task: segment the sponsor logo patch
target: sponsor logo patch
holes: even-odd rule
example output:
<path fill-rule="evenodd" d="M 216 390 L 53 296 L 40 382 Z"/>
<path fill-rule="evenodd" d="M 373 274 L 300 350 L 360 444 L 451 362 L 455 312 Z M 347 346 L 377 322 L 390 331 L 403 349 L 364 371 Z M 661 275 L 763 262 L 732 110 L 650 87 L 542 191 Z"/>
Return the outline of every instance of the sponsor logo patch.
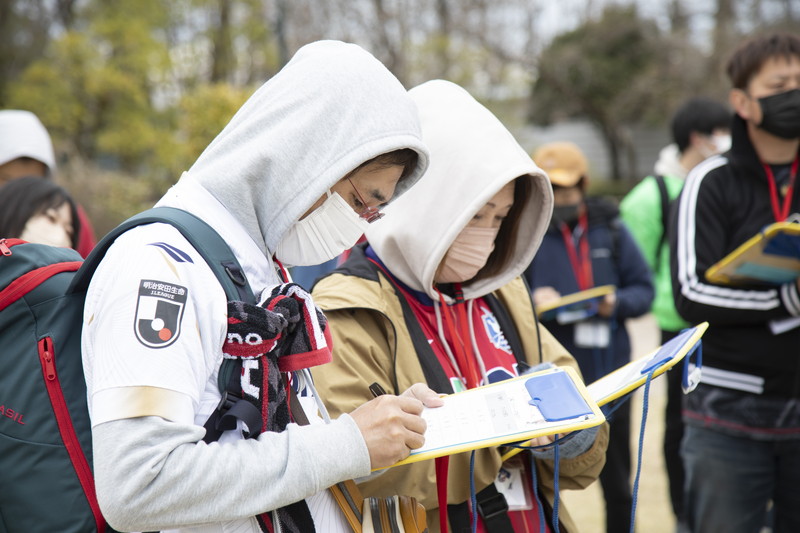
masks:
<path fill-rule="evenodd" d="M 161 348 L 171 345 L 179 336 L 182 319 L 188 292 L 185 287 L 156 280 L 141 280 L 138 297 L 134 328 L 137 339 L 145 346 L 153 348 Z"/>

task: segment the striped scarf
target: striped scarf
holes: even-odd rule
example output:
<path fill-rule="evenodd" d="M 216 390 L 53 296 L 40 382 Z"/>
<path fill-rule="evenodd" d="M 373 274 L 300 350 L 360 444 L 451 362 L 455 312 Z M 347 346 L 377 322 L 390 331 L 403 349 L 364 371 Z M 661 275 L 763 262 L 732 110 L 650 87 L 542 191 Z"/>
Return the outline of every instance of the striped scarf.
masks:
<path fill-rule="evenodd" d="M 223 348 L 223 357 L 243 360 L 241 382 L 243 398 L 257 407 L 261 414 L 263 431 L 282 432 L 291 420 L 287 390 L 282 374 L 326 363 L 331 360 L 331 345 L 326 319 L 320 310 L 314 305 L 310 295 L 298 285 L 291 283 L 276 286 L 259 306 L 237 301 L 228 302 L 228 332 Z M 282 531 L 293 533 L 314 532 L 314 524 L 305 499 L 276 510 Z M 257 517 L 261 530 L 270 533 L 274 531 L 269 513 L 263 513 Z"/>

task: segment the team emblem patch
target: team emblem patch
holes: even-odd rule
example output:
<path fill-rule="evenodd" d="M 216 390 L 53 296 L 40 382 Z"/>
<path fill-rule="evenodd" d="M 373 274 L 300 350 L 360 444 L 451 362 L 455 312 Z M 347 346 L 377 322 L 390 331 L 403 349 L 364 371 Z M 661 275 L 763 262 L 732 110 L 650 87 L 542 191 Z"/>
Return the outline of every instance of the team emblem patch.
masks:
<path fill-rule="evenodd" d="M 185 287 L 169 283 L 152 280 L 141 280 L 138 297 L 134 328 L 137 339 L 147 347 L 156 348 L 161 348 L 171 345 L 179 336 L 182 319 L 188 292 Z"/>
<path fill-rule="evenodd" d="M 511 347 L 504 335 L 497 319 L 489 310 L 486 310 L 481 317 L 488 337 L 492 344 L 498 349 L 510 354 L 511 352 Z"/>

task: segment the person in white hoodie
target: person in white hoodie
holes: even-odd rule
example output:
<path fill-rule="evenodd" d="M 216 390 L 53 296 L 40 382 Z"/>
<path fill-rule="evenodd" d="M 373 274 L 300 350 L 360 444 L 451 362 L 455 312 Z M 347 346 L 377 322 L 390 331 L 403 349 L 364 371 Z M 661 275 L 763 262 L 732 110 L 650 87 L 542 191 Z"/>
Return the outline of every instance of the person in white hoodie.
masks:
<path fill-rule="evenodd" d="M 53 179 L 56 169 L 56 159 L 51 138 L 46 128 L 35 114 L 26 110 L 0 109 L 0 185 L 25 177 L 37 177 L 47 179 Z M 88 215 L 80 204 L 76 204 L 76 218 L 78 230 L 76 237 L 76 242 L 73 246 L 85 259 L 91 251 L 96 243 L 95 233 Z"/>
<path fill-rule="evenodd" d="M 345 413 L 369 397 L 364 384 L 376 382 L 396 393 L 421 380 L 439 393 L 451 393 L 510 378 L 544 362 L 577 367 L 576 362 L 546 329 L 537 324 L 529 292 L 521 275 L 536 253 L 550 220 L 554 198 L 547 178 L 497 118 L 460 86 L 436 79 L 408 91 L 419 108 L 424 140 L 431 152 L 431 166 L 417 186 L 387 208 L 385 221 L 367 228 L 367 243 L 354 248 L 343 266 L 316 283 L 312 294 L 329 319 L 335 341 L 334 361 L 315 373 L 317 387 L 332 413 Z M 553 450 L 532 455 L 520 454 L 514 462 L 502 465 L 499 448 L 477 450 L 474 471 L 480 532 L 555 531 L 553 507 L 555 502 Z M 450 457 L 446 485 L 446 495 L 440 494 L 433 460 L 392 468 L 359 484 L 365 496 L 384 496 L 395 493 L 413 495 L 428 509 L 428 526 L 432 532 L 449 529 L 459 532 L 470 529 L 470 458 L 468 453 Z M 560 446 L 559 480 L 561 488 L 583 488 L 596 479 L 605 461 L 607 429 L 604 425 L 599 434 L 587 429 Z M 578 530 L 562 505 L 558 518 L 561 532 Z M 532 494 L 532 467 L 536 469 L 536 494 Z M 519 507 L 508 513 L 508 503 Z"/>
<path fill-rule="evenodd" d="M 82 343 L 93 439 L 94 472 L 100 507 L 111 526 L 122 531 L 148 530 L 235 533 L 266 531 L 349 531 L 326 487 L 394 463 L 423 443 L 424 421 L 418 416 L 424 403 L 432 407 L 441 402 L 425 385 L 411 386 L 405 395 L 380 397 L 324 425 L 318 418 L 314 387 L 307 369 L 294 371 L 290 378 L 311 425 L 290 424 L 246 440 L 241 424 L 207 445 L 203 426 L 220 401 L 217 379 L 222 360 L 237 347 L 234 326 L 250 325 L 240 303 L 229 303 L 208 265 L 182 235 L 169 224 L 149 224 L 126 232 L 111 246 L 92 279 L 86 298 Z M 247 314 L 269 320 L 282 317 L 266 309 L 292 299 L 308 312 L 302 326 L 283 326 L 271 341 L 289 356 L 296 354 L 282 341 L 295 334 L 312 345 L 315 365 L 330 358 L 330 337 L 309 296 L 288 280 L 284 266 L 314 264 L 332 258 L 354 244 L 370 221 L 380 217 L 379 208 L 411 187 L 424 172 L 428 160 L 415 106 L 400 83 L 379 61 L 358 46 L 334 41 L 322 41 L 304 46 L 279 73 L 257 90 L 158 205 L 181 208 L 202 218 L 228 242 L 261 306 L 246 307 Z M 267 372 L 264 354 L 246 363 L 241 378 L 243 394 L 258 400 L 267 423 L 302 414 L 288 407 L 280 379 L 273 385 L 250 381 L 254 371 Z"/>

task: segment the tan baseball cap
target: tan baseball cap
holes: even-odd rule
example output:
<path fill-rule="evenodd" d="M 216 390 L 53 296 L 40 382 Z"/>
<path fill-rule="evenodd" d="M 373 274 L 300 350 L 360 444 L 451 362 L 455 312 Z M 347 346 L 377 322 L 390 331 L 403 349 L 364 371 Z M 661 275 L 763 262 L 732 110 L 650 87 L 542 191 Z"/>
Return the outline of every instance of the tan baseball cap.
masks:
<path fill-rule="evenodd" d="M 553 186 L 572 187 L 578 184 L 580 179 L 587 176 L 588 166 L 587 160 L 577 145 L 571 142 L 552 142 L 539 146 L 531 157 L 539 167 L 547 173 Z"/>

